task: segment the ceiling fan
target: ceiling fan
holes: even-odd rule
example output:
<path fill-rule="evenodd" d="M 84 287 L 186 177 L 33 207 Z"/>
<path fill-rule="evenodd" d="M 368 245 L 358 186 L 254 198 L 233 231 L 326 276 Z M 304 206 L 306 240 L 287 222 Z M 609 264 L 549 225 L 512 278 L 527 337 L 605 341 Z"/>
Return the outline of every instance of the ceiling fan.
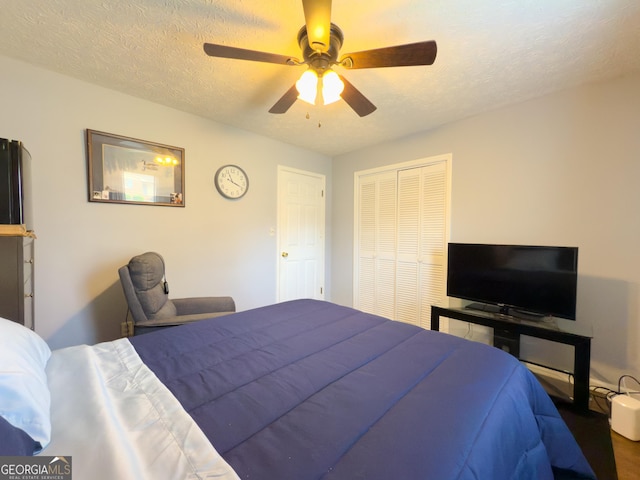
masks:
<path fill-rule="evenodd" d="M 303 61 L 288 56 L 209 43 L 204 43 L 204 50 L 208 56 L 254 61 L 294 66 L 307 65 L 308 68 L 301 77 L 271 108 L 269 113 L 284 114 L 298 98 L 313 104 L 319 99 L 326 105 L 342 98 L 361 118 L 376 110 L 376 106 L 342 76 L 335 73 L 331 68 L 336 65 L 351 69 L 425 65 L 431 65 L 435 61 L 437 50 L 436 41 L 426 41 L 344 54 L 339 59 L 339 52 L 344 39 L 343 34 L 339 27 L 331 22 L 331 0 L 302 0 L 305 18 L 305 24 L 298 33 L 298 42 L 302 51 Z"/>

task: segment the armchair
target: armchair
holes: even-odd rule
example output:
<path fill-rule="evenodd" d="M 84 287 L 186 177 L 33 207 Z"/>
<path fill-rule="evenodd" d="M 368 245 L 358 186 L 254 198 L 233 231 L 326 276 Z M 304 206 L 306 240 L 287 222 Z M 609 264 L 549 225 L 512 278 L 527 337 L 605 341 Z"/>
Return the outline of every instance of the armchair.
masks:
<path fill-rule="evenodd" d="M 169 299 L 168 294 L 168 285 L 165 279 L 165 266 L 162 256 L 154 252 L 146 252 L 131 259 L 128 264 L 119 268 L 118 272 L 125 296 L 133 321 L 133 334 L 136 335 L 149 332 L 157 329 L 224 315 L 235 312 L 235 303 L 232 297 L 227 296 L 215 297 L 200 297 Z"/>

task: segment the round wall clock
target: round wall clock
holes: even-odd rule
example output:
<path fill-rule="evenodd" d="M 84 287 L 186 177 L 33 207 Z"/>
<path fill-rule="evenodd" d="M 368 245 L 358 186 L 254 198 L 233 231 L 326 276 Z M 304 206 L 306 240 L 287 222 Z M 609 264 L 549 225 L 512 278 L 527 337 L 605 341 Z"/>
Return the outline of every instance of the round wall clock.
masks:
<path fill-rule="evenodd" d="M 215 185 L 219 193 L 226 198 L 233 199 L 238 199 L 245 195 L 248 189 L 249 181 L 248 177 L 244 170 L 238 166 L 234 165 L 224 165 L 216 171 L 214 179 Z"/>

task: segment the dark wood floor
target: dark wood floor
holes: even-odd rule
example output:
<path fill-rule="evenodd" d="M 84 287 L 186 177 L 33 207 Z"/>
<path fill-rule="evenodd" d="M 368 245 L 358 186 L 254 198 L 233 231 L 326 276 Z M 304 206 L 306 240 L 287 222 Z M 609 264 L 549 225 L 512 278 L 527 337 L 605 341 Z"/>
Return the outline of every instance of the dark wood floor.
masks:
<path fill-rule="evenodd" d="M 640 442 L 630 440 L 610 429 L 610 431 L 616 465 L 618 480 L 637 480 L 640 476 Z M 593 410 L 610 415 L 610 407 L 604 396 L 592 392 L 592 399 L 590 407 Z"/>
<path fill-rule="evenodd" d="M 640 478 L 640 441 L 632 441 L 610 429 L 610 431 L 616 465 L 618 480 L 636 480 Z M 564 384 L 548 378 L 536 375 L 542 384 L 549 393 L 558 396 L 568 395 L 572 388 L 569 384 Z M 597 393 L 592 392 L 592 398 L 590 404 L 590 409 L 601 413 L 610 414 L 610 407 L 605 397 Z M 608 479 L 598 479 L 601 480 L 610 480 Z"/>

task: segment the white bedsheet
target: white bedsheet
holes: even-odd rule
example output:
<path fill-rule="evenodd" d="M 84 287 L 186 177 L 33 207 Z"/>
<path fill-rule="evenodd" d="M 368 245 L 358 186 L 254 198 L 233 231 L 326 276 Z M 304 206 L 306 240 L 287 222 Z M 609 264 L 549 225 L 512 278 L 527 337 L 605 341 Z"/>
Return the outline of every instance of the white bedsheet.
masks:
<path fill-rule="evenodd" d="M 237 475 L 217 452 L 199 428 L 171 393 L 143 363 L 128 340 L 122 339 L 93 346 L 77 346 L 54 351 L 47 365 L 47 374 L 51 397 L 52 439 L 50 444 L 40 455 L 72 456 L 73 477 L 77 479 L 154 479 L 205 479 L 238 480 Z"/>

